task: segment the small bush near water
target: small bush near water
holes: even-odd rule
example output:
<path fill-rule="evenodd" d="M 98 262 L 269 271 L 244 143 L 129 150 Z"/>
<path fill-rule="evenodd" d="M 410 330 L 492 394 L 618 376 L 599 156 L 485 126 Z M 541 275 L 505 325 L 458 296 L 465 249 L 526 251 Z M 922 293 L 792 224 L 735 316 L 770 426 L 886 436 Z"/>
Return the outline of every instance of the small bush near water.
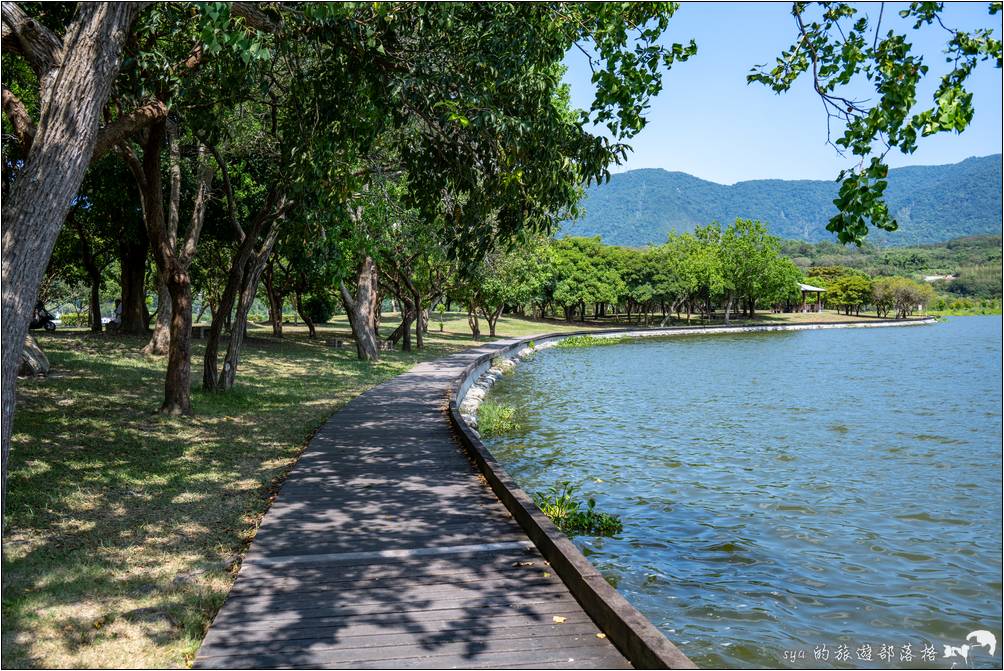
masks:
<path fill-rule="evenodd" d="M 555 484 L 545 492 L 537 492 L 533 494 L 534 502 L 555 525 L 558 529 L 568 536 L 582 535 L 597 536 L 611 536 L 623 531 L 623 525 L 618 516 L 596 511 L 594 499 L 590 497 L 583 508 L 582 502 L 575 499 L 575 489 L 568 481 Z"/>
<path fill-rule="evenodd" d="M 521 426 L 516 416 L 516 409 L 511 406 L 493 401 L 485 400 L 478 409 L 477 421 L 479 433 L 485 437 L 499 436 L 519 431 Z"/>

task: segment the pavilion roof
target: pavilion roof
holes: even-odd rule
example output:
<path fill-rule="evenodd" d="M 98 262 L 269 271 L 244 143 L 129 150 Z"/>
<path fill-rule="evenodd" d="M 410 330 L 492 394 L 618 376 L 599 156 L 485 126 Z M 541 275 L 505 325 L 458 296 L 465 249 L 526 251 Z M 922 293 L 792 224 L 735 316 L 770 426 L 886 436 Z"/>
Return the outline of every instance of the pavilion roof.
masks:
<path fill-rule="evenodd" d="M 799 283 L 799 287 L 801 291 L 812 292 L 825 292 L 828 291 L 824 288 L 817 287 L 807 284 L 803 283 Z"/>

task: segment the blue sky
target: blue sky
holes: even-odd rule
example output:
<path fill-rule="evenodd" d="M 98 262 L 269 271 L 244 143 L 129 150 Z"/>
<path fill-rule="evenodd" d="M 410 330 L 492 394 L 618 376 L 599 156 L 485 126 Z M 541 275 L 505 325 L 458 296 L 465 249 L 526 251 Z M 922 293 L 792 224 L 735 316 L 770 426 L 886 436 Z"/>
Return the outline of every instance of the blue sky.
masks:
<path fill-rule="evenodd" d="M 615 169 L 658 168 L 685 172 L 720 183 L 766 178 L 795 179 L 832 179 L 853 161 L 842 158 L 826 142 L 826 120 L 819 99 L 811 88 L 809 78 L 800 79 L 789 93 L 779 96 L 759 84 L 747 85 L 745 78 L 752 65 L 772 62 L 795 38 L 795 26 L 788 3 L 683 3 L 671 22 L 664 42 L 687 42 L 691 37 L 698 43 L 698 54 L 685 63 L 677 63 L 665 77 L 662 94 L 652 101 L 647 128 L 629 142 L 634 147 L 625 164 Z M 889 154 L 892 167 L 952 163 L 1001 151 L 1002 96 L 1001 71 L 986 61 L 971 75 L 969 88 L 974 94 L 975 118 L 963 135 L 941 135 L 923 139 L 914 155 Z M 908 30 L 915 52 L 922 53 L 931 70 L 921 91 L 920 102 L 927 104 L 945 66 L 943 53 L 947 35 L 941 28 L 924 26 L 919 31 Z M 947 3 L 943 19 L 948 26 L 966 28 L 995 26 L 1000 36 L 1002 15 L 989 16 L 986 2 L 976 3 Z M 581 53 L 573 49 L 566 58 L 566 80 L 571 85 L 573 104 L 586 109 L 593 98 L 589 67 Z M 905 5 L 887 2 L 882 26 L 904 26 L 896 12 Z M 878 3 L 861 7 L 861 11 L 877 15 Z"/>

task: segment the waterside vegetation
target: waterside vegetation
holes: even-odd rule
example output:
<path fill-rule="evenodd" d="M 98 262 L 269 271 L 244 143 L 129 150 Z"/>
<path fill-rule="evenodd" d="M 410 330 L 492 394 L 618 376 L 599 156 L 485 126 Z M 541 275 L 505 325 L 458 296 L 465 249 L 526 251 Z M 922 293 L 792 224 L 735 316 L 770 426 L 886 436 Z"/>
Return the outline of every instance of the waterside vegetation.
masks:
<path fill-rule="evenodd" d="M 618 516 L 596 510 L 596 500 L 590 496 L 584 503 L 576 497 L 576 488 L 566 481 L 551 486 L 547 491 L 533 493 L 533 498 L 535 503 L 560 531 L 571 537 L 579 535 L 592 536 L 613 536 L 623 531 L 623 524 Z"/>

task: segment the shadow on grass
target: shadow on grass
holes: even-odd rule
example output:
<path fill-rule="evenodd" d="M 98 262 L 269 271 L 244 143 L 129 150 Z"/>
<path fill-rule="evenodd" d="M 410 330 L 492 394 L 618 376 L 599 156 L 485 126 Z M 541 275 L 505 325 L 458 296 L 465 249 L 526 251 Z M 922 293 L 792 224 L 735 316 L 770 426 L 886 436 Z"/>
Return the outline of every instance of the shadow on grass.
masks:
<path fill-rule="evenodd" d="M 127 666 L 179 666 L 189 662 L 232 582 L 231 566 L 252 537 L 274 489 L 298 455 L 305 439 L 335 410 L 358 393 L 407 369 L 412 363 L 441 354 L 438 348 L 414 355 L 391 353 L 377 364 L 354 361 L 354 352 L 291 341 L 251 341 L 245 346 L 236 390 L 227 394 L 193 393 L 194 418 L 167 418 L 154 413 L 162 397 L 164 360 L 139 354 L 145 338 L 83 333 L 59 333 L 39 338 L 53 365 L 49 379 L 20 381 L 4 525 L 3 588 L 3 664 L 8 667 Z M 196 380 L 201 367 L 202 344 L 196 340 L 193 365 Z"/>

